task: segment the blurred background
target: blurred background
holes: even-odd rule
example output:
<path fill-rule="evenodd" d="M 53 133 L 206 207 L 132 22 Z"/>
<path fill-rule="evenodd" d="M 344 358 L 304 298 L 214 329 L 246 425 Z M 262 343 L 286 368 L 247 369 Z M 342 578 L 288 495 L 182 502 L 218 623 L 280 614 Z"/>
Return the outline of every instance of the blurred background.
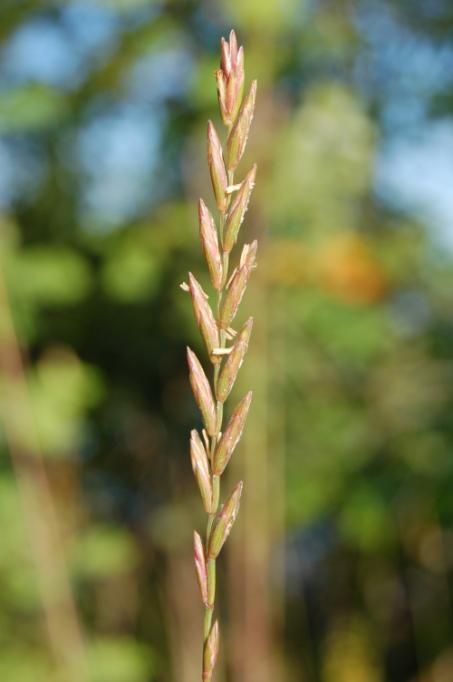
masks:
<path fill-rule="evenodd" d="M 192 531 L 205 523 L 188 456 L 188 432 L 200 421 L 188 386 L 185 344 L 203 353 L 188 297 L 178 287 L 189 269 L 206 282 L 198 240 L 196 201 L 200 195 L 213 206 L 205 155 L 206 118 L 220 125 L 213 73 L 218 66 L 219 38 L 234 27 L 246 50 L 246 78 L 259 78 L 257 109 L 249 147 L 237 177 L 258 161 L 258 179 L 242 237 L 259 239 L 259 263 L 238 321 L 255 314 L 254 335 L 235 396 L 253 387 L 254 399 L 245 437 L 232 462 L 224 492 L 243 476 L 246 485 L 240 517 L 220 561 L 219 604 L 224 638 L 218 682 L 452 682 L 453 666 L 453 4 L 447 0 L 1 0 L 0 15 L 0 679 L 9 682 L 198 682 L 200 675 L 201 609 L 191 555 Z"/>

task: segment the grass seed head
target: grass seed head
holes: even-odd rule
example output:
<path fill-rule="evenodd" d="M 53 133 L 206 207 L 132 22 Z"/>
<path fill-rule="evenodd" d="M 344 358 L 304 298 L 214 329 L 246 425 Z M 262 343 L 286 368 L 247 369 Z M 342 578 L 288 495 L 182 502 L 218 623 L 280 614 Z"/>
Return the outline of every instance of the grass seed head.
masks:
<path fill-rule="evenodd" d="M 228 463 L 241 437 L 251 401 L 251 391 L 244 397 L 231 416 L 223 433 L 224 403 L 232 390 L 247 350 L 253 321 L 250 317 L 238 334 L 230 325 L 236 315 L 256 260 L 257 242 L 244 245 L 238 265 L 229 273 L 229 255 L 238 239 L 239 231 L 247 210 L 256 175 L 255 164 L 241 183 L 235 182 L 234 172 L 244 153 L 253 116 L 257 84 L 253 81 L 247 94 L 243 100 L 244 78 L 244 49 L 238 46 L 235 32 L 231 31 L 228 40 L 221 38 L 220 55 L 220 66 L 215 74 L 220 111 L 227 135 L 225 154 L 213 123 L 209 120 L 207 131 L 207 159 L 215 200 L 220 216 L 217 224 L 204 202 L 200 198 L 198 209 L 200 239 L 213 287 L 216 291 L 216 320 L 204 290 L 190 272 L 188 282 L 181 285 L 183 289 L 190 292 L 197 324 L 206 345 L 213 368 L 213 390 L 196 355 L 187 348 L 190 383 L 205 426 L 202 431 L 203 441 L 196 429 L 191 432 L 190 447 L 192 465 L 205 510 L 209 515 L 205 544 L 197 532 L 194 536 L 194 554 L 198 580 L 205 608 L 203 662 L 202 679 L 211 682 L 219 647 L 219 628 L 217 620 L 211 628 L 215 602 L 216 580 L 216 559 L 233 526 L 238 512 L 242 490 L 242 481 L 237 485 L 219 511 L 220 489 L 220 477 Z"/>

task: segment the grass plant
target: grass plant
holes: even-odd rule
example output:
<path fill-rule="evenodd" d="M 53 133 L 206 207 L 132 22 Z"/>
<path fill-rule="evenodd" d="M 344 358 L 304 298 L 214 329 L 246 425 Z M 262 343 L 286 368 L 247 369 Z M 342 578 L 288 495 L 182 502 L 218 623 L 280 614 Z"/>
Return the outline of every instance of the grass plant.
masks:
<path fill-rule="evenodd" d="M 226 140 L 223 146 L 213 123 L 209 120 L 207 130 L 207 158 L 218 216 L 217 221 L 201 198 L 198 205 L 199 235 L 214 294 L 214 310 L 207 294 L 191 272 L 182 287 L 190 293 L 196 322 L 205 345 L 211 369 L 211 381 L 193 350 L 187 349 L 190 384 L 204 424 L 201 434 L 195 429 L 190 432 L 190 450 L 192 465 L 204 508 L 208 516 L 204 540 L 198 532 L 194 531 L 194 555 L 196 571 L 205 612 L 204 616 L 202 681 L 211 682 L 219 651 L 219 623 L 214 618 L 216 591 L 216 561 L 238 514 L 243 485 L 242 481 L 238 482 L 224 503 L 220 504 L 220 480 L 241 437 L 252 397 L 251 390 L 242 398 L 224 426 L 224 406 L 233 387 L 247 350 L 254 320 L 250 317 L 238 332 L 232 326 L 256 261 L 257 241 L 243 245 L 238 264 L 230 271 L 230 256 L 236 244 L 255 182 L 256 163 L 241 181 L 235 184 L 235 173 L 246 146 L 254 111 L 257 83 L 253 81 L 244 97 L 244 49 L 238 46 L 235 32 L 231 30 L 228 42 L 222 37 L 220 67 L 215 73 L 221 118 L 226 130 Z"/>

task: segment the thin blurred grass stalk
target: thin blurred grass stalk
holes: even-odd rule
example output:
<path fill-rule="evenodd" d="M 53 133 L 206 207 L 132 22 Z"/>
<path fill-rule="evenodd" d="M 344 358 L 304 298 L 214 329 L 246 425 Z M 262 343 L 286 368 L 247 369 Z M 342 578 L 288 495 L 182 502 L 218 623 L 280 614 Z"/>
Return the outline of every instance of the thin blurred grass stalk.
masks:
<path fill-rule="evenodd" d="M 254 410 L 250 417 L 250 427 L 243 437 L 243 457 L 234 461 L 233 468 L 236 474 L 254 482 L 241 507 L 241 526 L 232 538 L 232 548 L 228 560 L 228 592 L 232 635 L 231 676 L 236 682 L 268 682 L 289 680 L 284 659 L 281 635 L 284 630 L 284 579 L 283 550 L 285 501 L 284 482 L 285 425 L 286 410 L 284 389 L 285 375 L 282 365 L 285 354 L 285 319 L 287 308 L 284 298 L 266 284 L 265 277 L 261 276 L 251 288 L 248 306 L 261 312 L 254 328 L 254 351 L 240 380 L 246 384 L 253 376 L 254 386 Z"/>
<path fill-rule="evenodd" d="M 217 300 L 216 315 L 212 311 L 206 294 L 191 272 L 187 283 L 182 285 L 191 295 L 196 321 L 206 346 L 213 369 L 213 380 L 211 385 L 198 359 L 191 349 L 187 349 L 190 383 L 204 422 L 202 438 L 196 430 L 191 431 L 190 446 L 192 465 L 208 518 L 205 541 L 198 533 L 194 532 L 194 558 L 201 595 L 205 607 L 202 679 L 211 682 L 219 651 L 219 630 L 218 619 L 212 624 L 216 594 L 216 560 L 230 532 L 238 513 L 243 484 L 239 482 L 225 502 L 220 507 L 220 479 L 241 437 L 252 397 L 250 390 L 235 408 L 222 434 L 224 404 L 232 389 L 247 350 L 254 319 L 249 318 L 238 333 L 231 327 L 246 288 L 252 270 L 255 266 L 257 241 L 243 246 L 238 266 L 229 275 L 229 260 L 248 206 L 256 175 L 256 163 L 240 184 L 234 184 L 234 174 L 244 152 L 253 116 L 257 83 L 253 81 L 244 99 L 244 52 L 242 46 L 238 49 L 235 31 L 230 31 L 229 42 L 221 39 L 221 62 L 216 74 L 218 96 L 221 116 L 227 131 L 225 154 L 213 123 L 209 120 L 207 138 L 208 164 L 219 217 L 218 226 L 202 199 L 199 200 L 200 240 Z"/>
<path fill-rule="evenodd" d="M 23 360 L 13 321 L 6 285 L 0 267 L 0 377 L 3 396 L 1 401 L 2 411 L 1 417 L 21 501 L 33 562 L 35 567 L 50 648 L 56 663 L 58 679 L 79 682 L 87 681 L 83 639 L 77 611 L 65 563 L 57 512 L 45 467 L 34 418 Z"/>

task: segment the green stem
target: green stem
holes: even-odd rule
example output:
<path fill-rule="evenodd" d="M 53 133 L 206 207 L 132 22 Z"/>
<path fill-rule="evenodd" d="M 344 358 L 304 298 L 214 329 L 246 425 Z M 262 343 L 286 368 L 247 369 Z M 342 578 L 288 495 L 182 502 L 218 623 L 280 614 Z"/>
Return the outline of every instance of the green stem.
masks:
<path fill-rule="evenodd" d="M 205 608 L 204 621 L 204 629 L 203 636 L 205 645 L 210 632 L 215 601 L 216 579 L 216 564 L 215 559 L 209 559 L 207 563 L 208 602 L 208 604 Z M 213 510 L 208 518 L 206 534 L 206 548 L 208 547 L 211 530 L 219 506 L 220 492 L 220 477 L 215 475 L 212 477 L 213 489 Z"/>
<path fill-rule="evenodd" d="M 220 490 L 220 477 L 214 475 L 212 479 L 213 483 L 213 510 L 211 514 L 209 514 L 207 528 L 207 539 L 209 538 L 215 516 L 217 512 L 219 506 Z"/>
<path fill-rule="evenodd" d="M 208 585 L 208 605 L 205 610 L 204 623 L 204 643 L 207 640 L 211 627 L 215 599 L 216 577 L 216 563 L 214 558 L 207 561 Z"/>

